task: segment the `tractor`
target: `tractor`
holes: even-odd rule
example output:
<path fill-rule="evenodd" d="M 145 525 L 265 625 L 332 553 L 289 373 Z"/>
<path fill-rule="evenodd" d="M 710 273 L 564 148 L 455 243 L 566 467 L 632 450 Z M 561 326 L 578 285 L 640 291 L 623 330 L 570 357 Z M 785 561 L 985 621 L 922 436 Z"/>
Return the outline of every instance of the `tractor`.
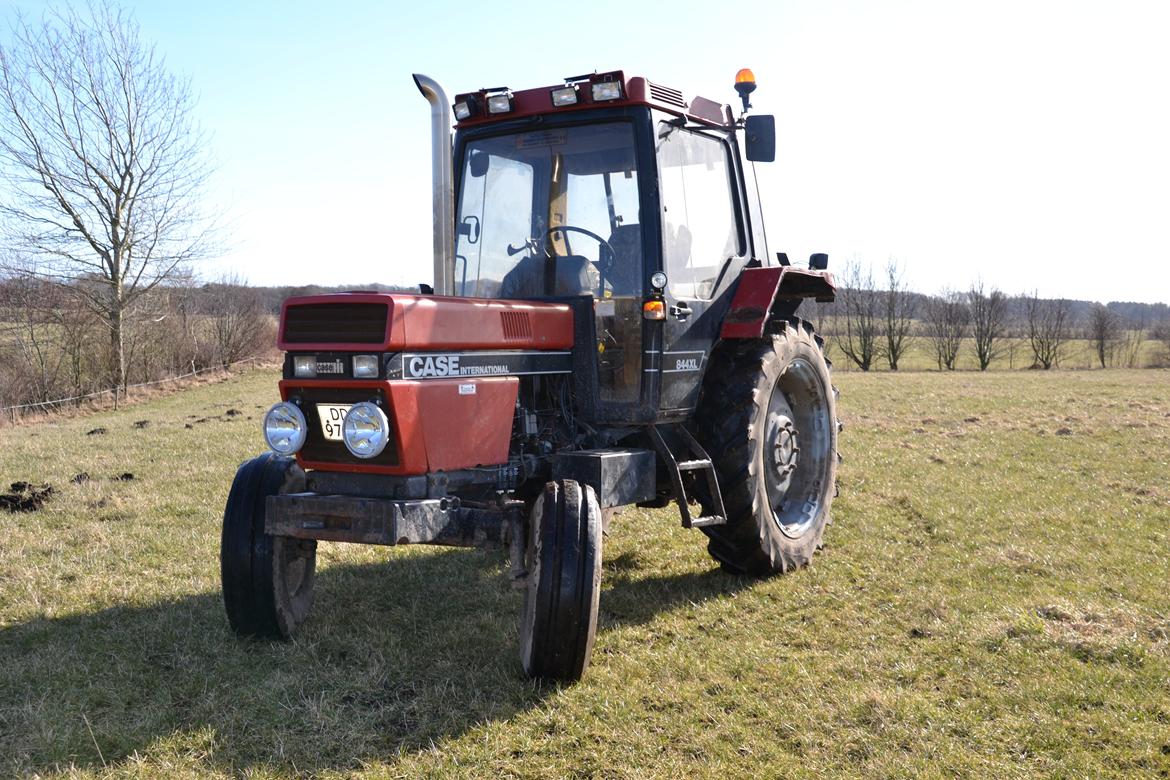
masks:
<path fill-rule="evenodd" d="M 290 638 L 311 611 L 317 543 L 420 544 L 498 548 L 509 556 L 510 577 L 523 592 L 519 637 L 521 666 L 530 678 L 577 681 L 588 667 L 597 625 L 604 536 L 620 508 L 677 506 L 682 527 L 703 532 L 711 557 L 735 576 L 764 576 L 800 569 L 821 545 L 836 487 L 838 421 L 835 390 L 821 337 L 796 312 L 803 300 L 833 301 L 835 287 L 823 253 L 799 267 L 768 251 L 754 164 L 775 159 L 775 118 L 749 112 L 755 79 L 746 68 L 735 79 L 743 110 L 617 71 L 582 75 L 534 89 L 486 88 L 449 98 L 437 81 L 416 73 L 415 84 L 431 104 L 434 276 L 417 294 L 366 291 L 290 298 L 282 304 L 277 342 L 284 355 L 280 399 L 262 418 L 268 452 L 239 466 L 226 503 L 221 540 L 222 587 L 229 624 L 241 637 Z"/>

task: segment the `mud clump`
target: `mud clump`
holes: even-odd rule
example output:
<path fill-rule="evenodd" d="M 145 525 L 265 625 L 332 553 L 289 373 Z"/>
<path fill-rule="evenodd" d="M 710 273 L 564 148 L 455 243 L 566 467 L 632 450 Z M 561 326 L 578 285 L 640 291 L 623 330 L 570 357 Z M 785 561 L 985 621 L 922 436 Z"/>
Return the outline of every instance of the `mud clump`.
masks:
<path fill-rule="evenodd" d="M 150 426 L 150 420 L 140 420 L 133 423 L 133 427 L 137 429 L 144 429 Z"/>
<path fill-rule="evenodd" d="M 72 477 L 69 481 L 73 484 L 82 484 L 86 482 L 90 481 L 91 477 L 87 472 L 81 472 Z"/>
<path fill-rule="evenodd" d="M 0 494 L 0 508 L 12 513 L 26 513 L 38 511 L 54 492 L 54 488 L 48 484 L 36 485 L 22 481 L 11 483 L 9 493 Z"/>
<path fill-rule="evenodd" d="M 135 480 L 136 476 L 132 473 L 127 472 L 110 478 L 113 481 L 118 481 L 122 482 L 131 481 Z"/>
<path fill-rule="evenodd" d="M 107 429 L 103 427 L 99 427 L 90 430 L 85 434 L 86 436 L 103 435 L 107 433 Z"/>
<path fill-rule="evenodd" d="M 228 417 L 234 417 L 239 416 L 243 413 L 236 409 L 232 408 L 225 411 L 224 415 Z"/>

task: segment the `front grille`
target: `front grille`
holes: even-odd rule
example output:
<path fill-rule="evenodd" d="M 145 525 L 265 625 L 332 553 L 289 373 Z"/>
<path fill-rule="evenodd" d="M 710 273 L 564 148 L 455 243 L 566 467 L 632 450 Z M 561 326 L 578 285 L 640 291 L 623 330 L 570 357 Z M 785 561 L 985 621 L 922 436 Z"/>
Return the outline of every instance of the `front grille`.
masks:
<path fill-rule="evenodd" d="M 283 341 L 292 344 L 360 344 L 381 345 L 385 342 L 388 316 L 388 305 L 384 303 L 317 303 L 292 305 L 286 309 L 283 327 Z"/>
<path fill-rule="evenodd" d="M 529 316 L 526 312 L 502 311 L 501 317 L 503 336 L 506 341 L 530 341 L 532 337 L 532 331 Z"/>
<path fill-rule="evenodd" d="M 313 462 L 341 464 L 365 464 L 383 466 L 395 466 L 399 464 L 394 427 L 394 417 L 381 390 L 357 388 L 344 389 L 307 387 L 293 391 L 289 400 L 299 400 L 301 409 L 305 416 L 308 427 L 306 441 L 300 452 L 302 459 Z M 353 404 L 362 401 L 379 401 L 386 412 L 391 424 L 391 435 L 385 450 L 374 458 L 364 459 L 353 456 L 342 441 L 334 441 L 325 438 L 315 404 Z"/>
<path fill-rule="evenodd" d="M 649 87 L 650 96 L 655 100 L 683 108 L 687 108 L 688 105 L 684 99 L 682 93 L 677 90 L 650 82 L 647 82 Z"/>

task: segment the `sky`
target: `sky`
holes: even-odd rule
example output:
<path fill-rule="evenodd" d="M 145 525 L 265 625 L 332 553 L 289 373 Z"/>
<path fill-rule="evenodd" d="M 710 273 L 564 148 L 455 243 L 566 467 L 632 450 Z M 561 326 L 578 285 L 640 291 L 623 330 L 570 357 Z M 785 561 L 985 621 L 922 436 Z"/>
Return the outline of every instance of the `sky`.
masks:
<path fill-rule="evenodd" d="M 565 75 L 617 69 L 714 100 L 736 101 L 732 84 L 738 68 L 751 66 L 758 80 L 753 111 L 777 116 L 777 161 L 758 166 L 770 248 L 796 259 L 827 251 L 832 271 L 854 260 L 880 270 L 893 258 L 916 290 L 966 289 L 976 279 L 1008 291 L 1092 300 L 1170 301 L 1170 45 L 1170 2 L 990 0 L 787 1 L 722 3 L 534 3 L 214 0 L 189 3 L 138 0 L 124 3 L 174 71 L 190 78 L 197 97 L 196 117 L 208 134 L 218 169 L 206 196 L 230 226 L 230 242 L 221 257 L 201 267 L 205 279 L 233 273 L 254 284 L 412 284 L 432 281 L 429 107 L 410 79 L 415 71 L 436 78 L 450 94 L 503 84 L 516 89 L 555 84 Z M 37 17 L 49 4 L 40 0 L 10 0 L 0 18 L 20 11 Z"/>

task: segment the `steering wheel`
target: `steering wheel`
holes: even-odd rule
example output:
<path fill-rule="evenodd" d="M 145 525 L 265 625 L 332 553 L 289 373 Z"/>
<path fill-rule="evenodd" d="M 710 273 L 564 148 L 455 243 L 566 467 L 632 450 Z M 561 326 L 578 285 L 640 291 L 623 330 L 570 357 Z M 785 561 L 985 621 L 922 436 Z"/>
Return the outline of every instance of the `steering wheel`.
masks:
<path fill-rule="evenodd" d="M 573 232 L 582 234 L 598 242 L 599 246 L 599 253 L 596 265 L 601 275 L 601 284 L 603 289 L 606 280 L 610 279 L 610 273 L 616 260 L 616 253 L 609 241 L 597 234 L 587 229 L 570 225 L 561 225 L 551 227 L 545 230 L 538 240 L 538 245 L 543 246 L 555 232 L 569 233 Z"/>

